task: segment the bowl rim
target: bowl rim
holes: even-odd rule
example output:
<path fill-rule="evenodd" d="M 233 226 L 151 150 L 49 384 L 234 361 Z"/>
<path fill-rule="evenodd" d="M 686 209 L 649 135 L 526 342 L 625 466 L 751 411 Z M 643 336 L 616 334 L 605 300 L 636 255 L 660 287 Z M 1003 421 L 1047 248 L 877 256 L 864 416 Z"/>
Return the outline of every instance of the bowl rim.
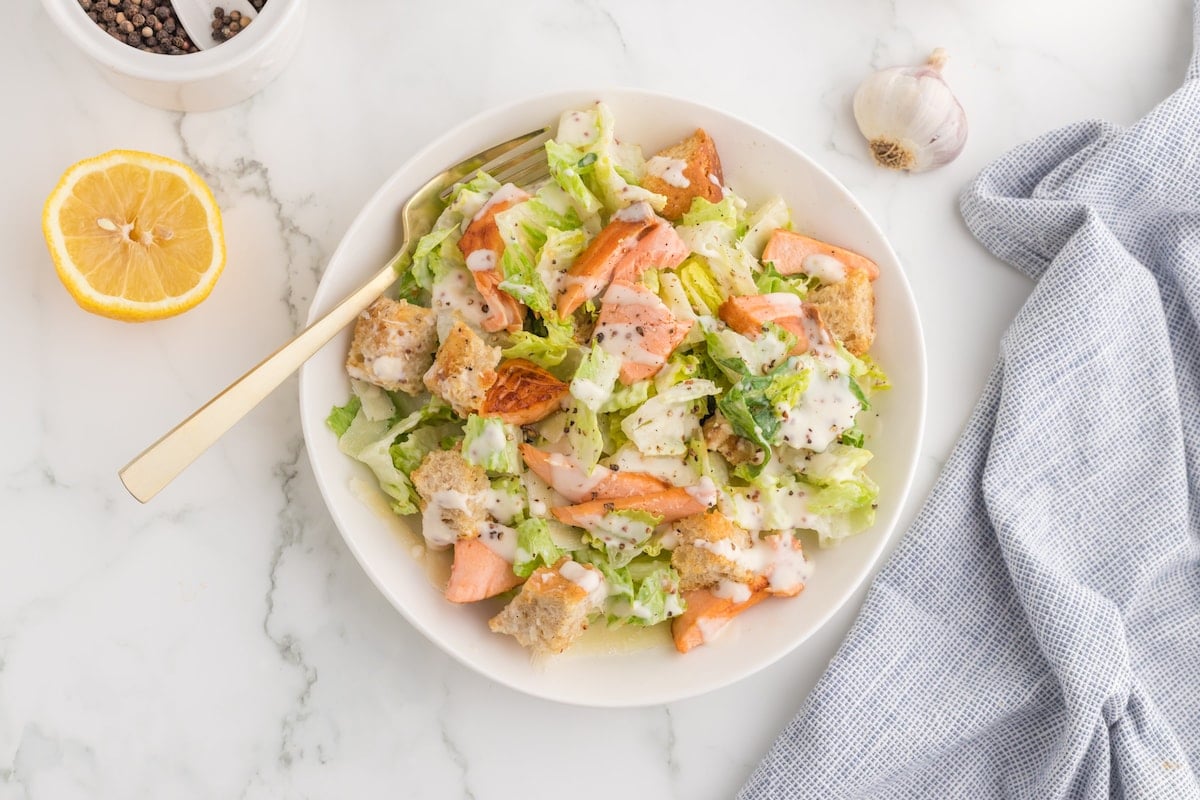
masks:
<path fill-rule="evenodd" d="M 440 133 L 396 167 L 360 208 L 325 265 L 336 264 L 368 223 L 364 210 L 377 206 L 393 189 L 393 185 L 447 141 L 460 138 L 485 121 L 504 118 L 520 108 L 559 101 L 561 109 L 585 95 L 601 100 L 620 96 L 680 102 L 755 131 L 803 162 L 853 202 L 863 222 L 899 270 L 891 290 L 900 292 L 903 304 L 912 311 L 914 357 L 908 374 L 915 406 L 912 456 L 904 460 L 903 473 L 896 483 L 896 507 L 888 529 L 879 536 L 864 559 L 857 580 L 838 585 L 826 609 L 814 616 L 815 623 L 801 636 L 769 657 L 759 658 L 741 670 L 699 686 L 677 687 L 647 700 L 637 698 L 565 696 L 489 672 L 400 601 L 353 537 L 345 535 L 346 526 L 329 497 L 330 488 L 310 446 L 305 448 L 324 503 L 344 542 L 372 583 L 396 610 L 434 646 L 473 672 L 523 694 L 568 705 L 602 708 L 648 707 L 698 697 L 745 680 L 792 653 L 825 626 L 863 584 L 875 578 L 872 573 L 887 546 L 896 536 L 909 502 L 926 425 L 928 382 L 928 365 L 924 331 L 916 301 L 901 260 L 882 229 L 849 189 L 820 163 L 783 138 L 742 117 L 682 95 L 627 86 L 613 85 L 598 87 L 587 86 L 532 93 L 488 107 Z M 297 385 L 303 438 L 325 433 L 324 417 L 314 418 L 305 400 L 310 382 L 318 379 L 308 370 L 309 361 L 301 369 Z M 318 314 L 342 298 L 323 296 L 319 281 L 304 324 L 311 325 Z"/>
<path fill-rule="evenodd" d="M 116 40 L 90 19 L 75 0 L 42 0 L 43 7 L 59 29 L 92 59 L 129 77 L 150 81 L 166 83 L 197 81 L 223 74 L 244 66 L 286 33 L 286 21 L 302 11 L 306 0 L 270 0 L 248 28 L 220 45 L 181 55 L 150 53 Z"/>

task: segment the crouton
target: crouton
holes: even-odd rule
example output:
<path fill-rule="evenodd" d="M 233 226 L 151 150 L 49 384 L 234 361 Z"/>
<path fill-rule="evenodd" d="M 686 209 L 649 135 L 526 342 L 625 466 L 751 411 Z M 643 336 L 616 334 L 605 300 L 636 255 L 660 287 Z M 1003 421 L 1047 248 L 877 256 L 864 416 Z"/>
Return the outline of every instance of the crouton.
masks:
<path fill-rule="evenodd" d="M 642 188 L 667 197 L 667 201 L 661 213 L 663 217 L 677 222 L 690 208 L 694 198 L 700 197 L 717 204 L 723 197 L 723 173 L 715 143 L 703 129 L 697 129 L 692 136 L 660 152 L 647 161 L 647 174 L 642 183 Z"/>
<path fill-rule="evenodd" d="M 458 450 L 435 450 L 428 453 L 411 475 L 413 485 L 419 496 L 425 516 L 423 534 L 431 546 L 442 547 L 452 545 L 458 538 L 476 538 L 479 534 L 480 528 L 487 518 L 484 496 L 490 487 L 485 470 L 466 461 Z"/>
<path fill-rule="evenodd" d="M 424 384 L 430 391 L 446 400 L 457 414 L 464 417 L 478 410 L 487 392 L 497 378 L 496 367 L 501 359 L 501 348 L 487 345 L 482 338 L 460 319 L 456 319 L 438 351 L 433 363 L 424 376 Z"/>
<path fill-rule="evenodd" d="M 819 309 L 821 319 L 829 329 L 853 355 L 861 355 L 870 349 L 875 335 L 875 300 L 873 284 L 864 270 L 848 270 L 844 280 L 838 283 L 822 284 L 810 292 L 809 301 Z"/>
<path fill-rule="evenodd" d="M 679 573 L 681 590 L 685 592 L 715 585 L 724 580 L 758 587 L 763 581 L 753 571 L 738 563 L 734 558 L 738 552 L 750 549 L 752 542 L 749 533 L 736 525 L 719 512 L 711 511 L 679 520 L 672 525 L 672 531 L 679 540 L 671 555 L 671 564 Z"/>
<path fill-rule="evenodd" d="M 437 346 L 436 314 L 430 309 L 381 296 L 357 318 L 346 364 L 347 373 L 353 378 L 371 383 L 390 391 L 402 391 L 415 396 L 423 390 L 422 376 L 431 366 Z"/>
<path fill-rule="evenodd" d="M 754 464 L 759 463 L 763 457 L 761 449 L 754 443 L 736 434 L 728 420 L 721 413 L 716 413 L 702 424 L 702 430 L 708 449 L 719 453 L 733 466 L 749 463 Z"/>
<path fill-rule="evenodd" d="M 559 654 L 587 631 L 589 615 L 601 607 L 606 597 L 605 581 L 597 568 L 564 558 L 552 567 L 541 567 L 534 571 L 513 600 L 488 623 L 493 632 L 513 635 L 520 644 L 539 654 Z"/>

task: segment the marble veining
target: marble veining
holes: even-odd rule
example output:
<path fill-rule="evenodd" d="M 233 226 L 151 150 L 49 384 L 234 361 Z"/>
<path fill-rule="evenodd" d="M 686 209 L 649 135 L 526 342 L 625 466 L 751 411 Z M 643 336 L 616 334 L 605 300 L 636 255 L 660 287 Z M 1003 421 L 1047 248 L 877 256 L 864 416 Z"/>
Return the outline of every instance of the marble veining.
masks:
<path fill-rule="evenodd" d="M 308 25 L 296 59 L 276 82 L 241 106 L 202 115 L 146 109 L 115 91 L 60 37 L 37 3 L 13 4 L 8 21 L 20 34 L 1 51 L 7 176 L 1 196 L 0 327 L 5 439 L 0 451 L 0 800 L 95 798 L 490 798 L 730 797 L 801 703 L 852 622 L 863 591 L 798 651 L 732 687 L 664 707 L 618 711 L 565 707 L 519 695 L 457 664 L 411 627 L 370 584 L 323 507 L 300 435 L 295 378 L 286 383 L 150 505 L 138 506 L 115 479 L 119 465 L 300 329 L 327 260 L 359 208 L 397 166 L 443 130 L 480 110 L 542 91 L 579 86 L 631 85 L 681 95 L 740 115 L 807 151 L 851 189 L 886 231 L 906 267 L 926 330 L 930 385 L 928 428 L 906 521 L 932 484 L 994 363 L 1000 336 L 1031 287 L 1013 270 L 989 258 L 962 228 L 955 201 L 964 183 L 1000 153 L 1052 127 L 1092 116 L 1127 124 L 1175 86 L 1185 70 L 1190 27 L 1185 0 L 1147 0 L 1135 16 L 1115 0 L 928 4 L 886 0 L 857 4 L 772 2 L 701 8 L 678 0 L 636 5 L 606 0 L 452 4 L 311 0 Z M 209 300 L 179 318 L 145 325 L 121 325 L 78 310 L 57 281 L 36 223 L 43 201 L 67 164 L 114 147 L 150 150 L 187 161 L 210 183 L 223 210 L 230 263 Z M 871 69 L 924 59 L 936 45 L 952 54 L 946 74 L 970 115 L 971 134 L 962 158 L 939 172 L 916 176 L 885 173 L 868 161 L 849 106 L 857 82 Z"/>

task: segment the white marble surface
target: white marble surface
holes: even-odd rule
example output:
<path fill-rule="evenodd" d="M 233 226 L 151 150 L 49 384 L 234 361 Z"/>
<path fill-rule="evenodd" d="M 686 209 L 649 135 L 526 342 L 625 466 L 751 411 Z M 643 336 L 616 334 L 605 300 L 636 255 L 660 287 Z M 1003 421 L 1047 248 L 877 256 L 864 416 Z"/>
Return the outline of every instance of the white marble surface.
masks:
<path fill-rule="evenodd" d="M 5 174 L 0 199 L 0 366 L 5 377 L 0 414 L 6 428 L 0 450 L 0 798 L 149 797 L 730 797 L 801 703 L 852 621 L 862 594 L 793 655 L 737 685 L 694 700 L 643 710 L 592 711 L 528 699 L 465 669 L 428 644 L 378 594 L 350 555 L 319 499 L 300 436 L 295 381 L 290 381 L 147 507 L 132 501 L 116 478 L 119 465 L 297 330 L 326 261 L 359 207 L 395 167 L 439 132 L 482 108 L 549 89 L 621 84 L 667 91 L 731 111 L 797 144 L 846 183 L 887 231 L 907 268 L 926 330 L 930 375 L 928 431 L 906 520 L 911 518 L 961 429 L 994 358 L 1000 335 L 1031 287 L 975 244 L 956 213 L 956 193 L 988 160 L 1041 131 L 1089 116 L 1130 123 L 1173 88 L 1186 69 L 1191 25 L 1187 0 L 1012 2 L 869 0 L 859 3 L 425 2 L 313 0 L 301 52 L 281 78 L 253 100 L 224 111 L 190 116 L 143 107 L 112 90 L 62 38 L 35 3 L 13 3 L 0 60 Z M 75 306 L 56 278 L 37 224 L 44 199 L 67 164 L 113 147 L 151 150 L 188 161 L 210 181 L 225 215 L 231 262 L 206 303 L 170 321 L 132 327 L 89 315 Z M 921 59 L 935 45 L 952 54 L 947 75 L 971 118 L 971 136 L 962 158 L 942 171 L 920 176 L 887 174 L 867 162 L 848 107 L 853 88 L 871 67 Z"/>

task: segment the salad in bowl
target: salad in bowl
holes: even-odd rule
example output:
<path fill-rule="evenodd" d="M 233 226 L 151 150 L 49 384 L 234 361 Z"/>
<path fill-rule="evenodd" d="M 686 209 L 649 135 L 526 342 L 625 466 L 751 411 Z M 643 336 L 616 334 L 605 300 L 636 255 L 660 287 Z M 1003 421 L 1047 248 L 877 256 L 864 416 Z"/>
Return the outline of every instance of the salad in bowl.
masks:
<path fill-rule="evenodd" d="M 395 289 L 359 316 L 344 364 L 353 393 L 327 415 L 341 452 L 369 467 L 393 514 L 419 519 L 425 552 L 445 552 L 452 561 L 443 592 L 449 604 L 492 604 L 486 626 L 539 654 L 562 654 L 592 626 L 667 627 L 681 654 L 712 641 L 754 605 L 787 602 L 815 580 L 811 548 L 830 546 L 873 526 L 880 491 L 871 474 L 873 399 L 889 382 L 870 354 L 875 335 L 875 262 L 845 246 L 810 237 L 781 196 L 751 205 L 726 185 L 718 143 L 702 128 L 680 131 L 680 140 L 652 155 L 620 137 L 612 112 L 603 102 L 564 111 L 546 151 L 551 178 L 534 185 L 501 184 L 482 172 L 456 187 L 435 225 L 414 244 Z"/>

